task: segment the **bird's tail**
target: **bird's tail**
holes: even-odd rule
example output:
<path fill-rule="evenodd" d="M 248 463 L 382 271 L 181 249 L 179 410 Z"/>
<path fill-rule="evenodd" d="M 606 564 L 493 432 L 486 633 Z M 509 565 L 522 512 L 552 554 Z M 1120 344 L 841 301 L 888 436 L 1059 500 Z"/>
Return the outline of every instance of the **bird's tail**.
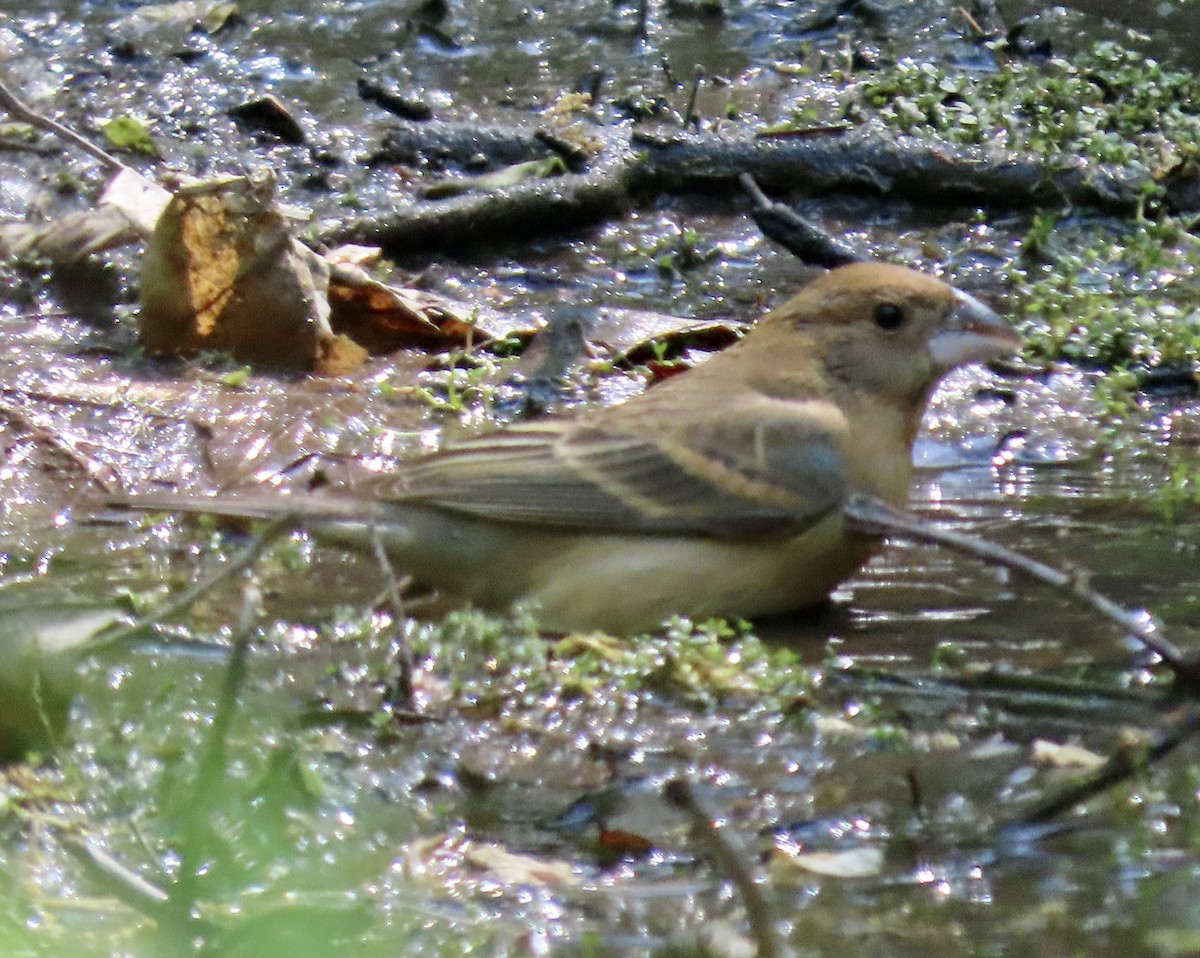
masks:
<path fill-rule="evenodd" d="M 287 495 L 251 492 L 213 495 L 169 493 L 156 493 L 109 497 L 105 504 L 109 510 L 120 513 L 145 512 L 181 513 L 229 518 L 256 519 L 278 519 L 293 515 L 297 525 L 343 521 L 369 522 L 375 509 L 371 502 L 348 497 Z"/>

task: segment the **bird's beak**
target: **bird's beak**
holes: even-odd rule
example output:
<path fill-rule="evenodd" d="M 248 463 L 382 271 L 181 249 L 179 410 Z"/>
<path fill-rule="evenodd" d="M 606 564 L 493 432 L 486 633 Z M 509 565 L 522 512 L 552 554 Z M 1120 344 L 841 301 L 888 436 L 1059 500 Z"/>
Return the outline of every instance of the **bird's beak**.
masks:
<path fill-rule="evenodd" d="M 929 347 L 934 363 L 946 370 L 964 364 L 984 361 L 1012 354 L 1020 350 L 1022 343 L 1020 336 L 987 306 L 963 292 L 954 290 L 955 304 L 942 327 L 930 338 Z"/>

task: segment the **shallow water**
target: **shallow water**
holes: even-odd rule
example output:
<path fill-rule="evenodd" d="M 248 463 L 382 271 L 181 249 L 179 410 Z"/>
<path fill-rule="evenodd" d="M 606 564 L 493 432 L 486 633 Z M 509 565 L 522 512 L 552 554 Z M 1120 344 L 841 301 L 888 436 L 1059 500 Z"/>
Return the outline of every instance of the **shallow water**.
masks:
<path fill-rule="evenodd" d="M 764 873 L 797 953 L 1178 955 L 1196 950 L 1196 787 L 1188 748 L 1062 819 L 1071 827 L 1026 842 L 998 840 L 995 830 L 1079 773 L 1035 762 L 1033 740 L 1072 741 L 1104 754 L 1162 721 L 1163 671 L 1112 627 L 1054 592 L 947 551 L 895 542 L 841 590 L 824 614 L 758 626 L 769 647 L 793 649 L 809 682 L 763 702 L 751 692 L 707 700 L 672 682 L 543 691 L 536 678 L 492 673 L 485 642 L 433 647 L 417 688 L 431 721 L 386 720 L 378 701 L 393 672 L 389 639 L 369 629 L 382 578 L 373 561 L 295 537 L 256 567 L 264 603 L 208 836 L 189 831 L 198 756 L 217 707 L 242 594 L 227 582 L 155 632 L 84 657 L 65 679 L 71 719 L 54 763 L 8 781 L 0 950 L 7 954 L 173 955 L 197 926 L 153 923 L 66 850 L 78 830 L 150 882 L 170 888 L 182 866 L 201 872 L 195 899 L 209 953 L 638 955 L 725 923 L 744 936 L 748 927 L 728 875 L 713 869 L 661 792 L 667 779 L 687 777 L 707 809 L 744 843 L 743 866 Z M 123 19 L 133 6 L 28 4 L 0 26 L 6 76 L 90 131 L 90 118 L 128 110 L 153 118 L 170 164 L 196 171 L 270 165 L 280 170 L 287 199 L 331 216 L 351 200 L 370 210 L 408 183 L 360 163 L 392 121 L 354 93 L 360 75 L 388 77 L 446 117 L 517 123 L 599 67 L 616 94 L 640 86 L 680 107 L 688 91 L 666 81 L 662 62 L 685 83 L 702 64 L 701 112 L 716 116 L 730 99 L 766 123 L 788 113 L 796 93 L 776 66 L 858 45 L 988 68 L 986 51 L 965 40 L 956 7 L 926 0 L 828 17 L 829 4 L 731 4 L 722 26 L 651 4 L 646 38 L 637 36 L 632 5 L 468 3 L 398 12 L 394 4 L 346 2 L 303 16 L 266 1 L 240 7 L 245 22 L 213 36 Z M 333 382 L 258 376 L 231 387 L 219 365 L 149 365 L 131 355 L 131 253 L 95 270 L 53 277 L 4 267 L 0 588 L 15 642 L 28 639 L 30 610 L 119 601 L 151 606 L 228 562 L 245 537 L 168 520 L 92 522 L 101 493 L 352 481 L 427 446 L 458 420 L 377 387 L 421 376 L 428 360 L 414 351 Z M 912 505 L 942 521 L 1089 574 L 1092 585 L 1131 608 L 1156 611 L 1174 642 L 1190 649 L 1196 622 L 1196 495 L 1169 478 L 1195 463 L 1194 398 L 1146 395 L 1122 423 L 1108 422 L 1092 376 L 1071 370 L 1022 376 L 972 370 L 954 376 L 937 397 L 918 449 Z M 760 239 L 738 198 L 687 197 L 648 202 L 627 220 L 568 235 L 402 263 L 396 277 L 523 316 L 594 303 L 747 321 L 814 273 Z M 886 257 L 938 269 L 988 298 L 999 292 L 995 275 L 1014 255 L 1027 218 L 856 196 L 800 198 L 801 210 Z M 1028 16 L 1059 45 L 1143 29 L 1158 56 L 1194 66 L 1195 4 L 1139 8 L 1100 3 L 1000 5 L 1007 19 Z M 8 215 L 73 207 L 98 175 L 49 155 L 0 153 L 0 205 Z M 331 161 L 238 133 L 224 109 L 268 90 L 287 101 Z M 820 877 L 768 856 L 777 832 L 809 849 L 882 851 L 882 864 L 866 877 Z M 680 276 L 654 265 L 686 224 L 718 255 Z M 567 866 L 574 882 L 496 869 L 480 844 Z M 634 376 L 602 384 L 609 399 L 642 387 Z M 486 410 L 468 407 L 466 429 L 481 426 Z M 548 644 L 539 669 L 562 664 Z"/>

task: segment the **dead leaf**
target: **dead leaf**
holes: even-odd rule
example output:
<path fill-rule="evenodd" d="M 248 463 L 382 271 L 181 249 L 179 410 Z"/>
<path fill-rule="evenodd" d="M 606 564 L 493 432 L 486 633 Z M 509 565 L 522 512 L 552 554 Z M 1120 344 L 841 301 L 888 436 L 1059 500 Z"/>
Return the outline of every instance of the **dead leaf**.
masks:
<path fill-rule="evenodd" d="M 12 255 L 37 255 L 58 263 L 75 263 L 91 255 L 151 236 L 160 214 L 171 199 L 171 193 L 149 179 L 129 168 L 123 168 L 109 183 L 95 208 L 66 215 L 46 223 L 21 223 L 0 225 L 0 248 Z"/>
<path fill-rule="evenodd" d="M 721 350 L 737 341 L 745 330 L 744 324 L 721 320 L 695 320 L 647 311 L 605 307 L 598 310 L 596 318 L 588 333 L 589 340 L 607 349 L 613 360 L 635 362 L 647 360 L 661 361 L 682 352 L 691 345 L 709 350 Z"/>
<path fill-rule="evenodd" d="M 380 247 L 355 244 L 343 244 L 325 252 L 324 257 L 331 265 L 338 266 L 343 265 L 364 268 L 377 264 L 382 260 L 383 252 Z"/>
<path fill-rule="evenodd" d="M 142 304 L 138 329 L 144 347 L 152 354 L 188 353 L 203 349 L 225 351 L 238 361 L 301 370 L 323 367 L 344 371 L 366 356 L 332 340 L 327 293 L 331 268 L 326 261 L 292 237 L 290 220 L 274 201 L 275 187 L 273 176 L 254 179 L 238 177 L 189 185 L 178 190 L 159 219 L 142 262 Z"/>
<path fill-rule="evenodd" d="M 177 2 L 144 5 L 116 24 L 118 28 L 138 34 L 160 27 L 171 27 L 181 31 L 187 31 L 198 25 L 209 33 L 216 33 L 237 15 L 237 4 L 217 0 L 177 0 Z"/>
<path fill-rule="evenodd" d="M 423 197 L 430 200 L 449 198 L 469 192 L 493 192 L 520 184 L 528 180 L 548 178 L 568 171 L 565 163 L 558 155 L 515 164 L 478 176 L 444 181 L 434 184 L 423 191 Z"/>
<path fill-rule="evenodd" d="M 1094 770 L 1103 766 L 1107 760 L 1103 756 L 1077 745 L 1056 743 L 1040 739 L 1034 741 L 1031 746 L 1032 760 L 1037 765 L 1060 768 L 1072 768 L 1084 770 Z"/>
<path fill-rule="evenodd" d="M 814 728 L 820 734 L 833 737 L 842 737 L 856 739 L 864 738 L 871 734 L 871 729 L 856 724 L 839 715 L 815 715 L 811 721 Z"/>
<path fill-rule="evenodd" d="M 456 884 L 472 873 L 505 886 L 574 886 L 580 883 L 570 863 L 512 853 L 499 844 L 481 842 L 461 834 L 449 834 L 419 841 L 407 846 L 402 857 L 405 869 L 412 876 L 435 876 L 444 882 Z"/>
<path fill-rule="evenodd" d="M 479 326 L 474 312 L 430 293 L 389 285 L 376 280 L 358 266 L 343 262 L 334 262 L 328 293 L 331 307 L 330 325 L 335 331 L 346 335 L 373 353 L 384 353 L 411 346 L 432 346 L 436 347 L 484 345 L 492 340 L 492 336 Z"/>
<path fill-rule="evenodd" d="M 542 859 L 510 852 L 498 844 L 471 843 L 463 859 L 470 866 L 484 871 L 491 877 L 505 885 L 564 886 L 579 885 L 579 880 L 568 862 Z"/>
<path fill-rule="evenodd" d="M 120 246 L 137 239 L 138 235 L 124 215 L 109 206 L 62 216 L 48 223 L 13 223 L 0 225 L 0 250 L 7 255 L 26 257 L 33 256 L 42 257 L 56 263 L 73 263 L 99 252 Z"/>
<path fill-rule="evenodd" d="M 148 239 L 152 234 L 162 213 L 170 202 L 173 194 L 157 183 L 129 168 L 123 168 L 107 185 L 99 201 L 99 207 L 110 206 L 120 211 L 138 231 L 143 238 Z"/>
<path fill-rule="evenodd" d="M 882 872 L 884 853 L 882 849 L 874 846 L 862 845 L 839 851 L 807 851 L 795 843 L 785 839 L 779 839 L 774 846 L 771 862 L 772 870 L 801 871 L 830 877 L 847 878 L 862 878 L 875 876 Z"/>

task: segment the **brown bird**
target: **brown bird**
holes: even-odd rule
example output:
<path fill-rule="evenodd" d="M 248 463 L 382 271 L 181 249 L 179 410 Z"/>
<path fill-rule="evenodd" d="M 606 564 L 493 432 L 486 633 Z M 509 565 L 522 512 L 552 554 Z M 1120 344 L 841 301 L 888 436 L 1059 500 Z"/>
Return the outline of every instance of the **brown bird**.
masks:
<path fill-rule="evenodd" d="M 852 532 L 841 510 L 850 495 L 867 494 L 901 506 L 909 489 L 913 442 L 930 393 L 942 375 L 955 366 L 1013 353 L 1022 345 L 1017 335 L 981 303 L 937 280 L 895 265 L 855 264 L 830 271 L 764 317 L 742 341 L 699 366 L 621 405 L 583 414 L 516 425 L 416 460 L 378 482 L 368 498 L 302 504 L 283 496 L 266 505 L 260 500 L 134 498 L 125 504 L 219 513 L 298 513 L 320 539 L 367 544 L 372 523 L 399 570 L 455 599 L 495 609 L 529 599 L 546 629 L 632 632 L 655 629 L 668 615 L 752 617 L 795 610 L 818 603 L 877 549 L 879 540 Z"/>

